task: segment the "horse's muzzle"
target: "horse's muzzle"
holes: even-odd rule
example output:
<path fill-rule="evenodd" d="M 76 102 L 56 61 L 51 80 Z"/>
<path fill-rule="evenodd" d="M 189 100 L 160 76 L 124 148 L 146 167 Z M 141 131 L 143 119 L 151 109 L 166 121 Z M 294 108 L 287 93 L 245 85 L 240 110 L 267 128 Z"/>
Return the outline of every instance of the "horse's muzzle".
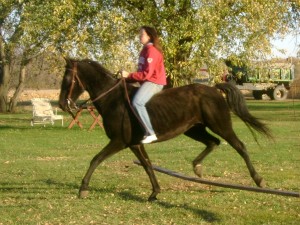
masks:
<path fill-rule="evenodd" d="M 77 110 L 78 110 L 78 107 L 75 102 L 71 99 L 67 99 L 67 105 L 66 110 L 70 112 L 70 111 Z"/>

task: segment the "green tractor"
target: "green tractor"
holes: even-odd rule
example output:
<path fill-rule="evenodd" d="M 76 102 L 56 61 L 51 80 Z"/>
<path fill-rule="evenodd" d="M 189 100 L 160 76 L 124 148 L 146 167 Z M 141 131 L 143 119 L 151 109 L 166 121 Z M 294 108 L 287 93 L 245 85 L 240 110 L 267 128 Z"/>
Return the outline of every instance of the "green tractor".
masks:
<path fill-rule="evenodd" d="M 263 96 L 266 95 L 273 100 L 284 100 L 287 98 L 289 89 L 291 84 L 295 78 L 294 68 L 294 64 L 290 63 L 267 63 L 268 66 L 260 67 L 249 68 L 245 67 L 239 67 L 233 66 L 228 63 L 226 63 L 230 70 L 228 74 L 225 79 L 227 81 L 234 82 L 240 90 L 248 90 L 252 91 L 253 97 L 258 100 L 263 99 Z"/>

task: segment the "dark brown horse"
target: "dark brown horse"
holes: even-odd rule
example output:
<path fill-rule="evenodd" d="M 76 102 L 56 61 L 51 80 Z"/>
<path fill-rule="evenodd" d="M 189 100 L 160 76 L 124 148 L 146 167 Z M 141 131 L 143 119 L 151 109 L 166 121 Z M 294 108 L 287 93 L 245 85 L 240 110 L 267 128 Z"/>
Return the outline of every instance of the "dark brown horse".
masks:
<path fill-rule="evenodd" d="M 253 179 L 258 186 L 264 187 L 264 180 L 256 171 L 251 162 L 245 146 L 238 138 L 232 128 L 232 124 L 230 114 L 230 109 L 245 122 L 250 129 L 253 128 L 259 132 L 271 136 L 266 126 L 254 117 L 250 115 L 246 106 L 244 98 L 238 89 L 234 86 L 228 83 L 222 83 L 212 87 L 199 84 L 195 84 L 174 88 L 166 89 L 154 96 L 146 105 L 155 131 L 158 137 L 158 142 L 165 141 L 183 133 L 187 136 L 206 145 L 206 149 L 194 159 L 193 164 L 194 171 L 198 176 L 202 176 L 202 171 L 201 164 L 203 160 L 216 146 L 220 144 L 220 140 L 207 132 L 206 127 L 216 134 L 225 139 L 240 155 L 244 160 Z M 62 84 L 59 102 L 61 109 L 66 110 L 75 105 L 75 102 L 85 89 L 89 94 L 92 102 L 102 116 L 106 134 L 110 140 L 108 144 L 92 159 L 90 166 L 82 181 L 79 194 L 80 197 L 86 197 L 88 193 L 88 188 L 91 177 L 94 171 L 100 163 L 117 152 L 129 147 L 141 163 L 149 177 L 153 188 L 149 200 L 155 200 L 157 195 L 160 191 L 159 185 L 152 168 L 150 160 L 143 146 L 140 142 L 143 137 L 144 133 L 143 127 L 133 112 L 126 98 L 125 84 L 131 98 L 137 89 L 133 86 L 114 78 L 113 74 L 96 62 L 88 60 L 75 61 L 68 58 Z M 222 94 L 222 93 L 226 95 L 226 101 Z"/>

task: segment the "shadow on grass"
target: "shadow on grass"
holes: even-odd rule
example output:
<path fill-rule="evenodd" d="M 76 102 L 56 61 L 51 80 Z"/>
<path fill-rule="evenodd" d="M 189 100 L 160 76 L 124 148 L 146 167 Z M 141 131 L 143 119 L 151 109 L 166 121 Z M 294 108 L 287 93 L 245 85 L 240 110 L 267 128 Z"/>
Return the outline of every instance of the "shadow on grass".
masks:
<path fill-rule="evenodd" d="M 156 201 L 152 203 L 157 204 L 167 209 L 178 208 L 180 208 L 189 211 L 195 215 L 200 217 L 204 220 L 208 222 L 216 222 L 220 220 L 216 214 L 203 209 L 198 209 L 200 208 L 193 207 L 185 203 L 183 204 L 174 204 L 167 202 L 159 200 Z M 93 193 L 103 194 L 110 193 L 114 193 L 122 199 L 126 201 L 132 201 L 142 203 L 146 203 L 147 200 L 137 195 L 135 195 L 128 191 L 118 191 L 115 187 L 111 186 L 113 187 L 97 188 L 90 188 L 90 195 L 93 195 Z M 42 181 L 49 185 L 53 187 L 50 188 L 66 188 L 75 189 L 79 190 L 79 184 L 69 183 L 63 183 L 50 179 Z"/>
<path fill-rule="evenodd" d="M 61 188 L 70 189 L 79 189 L 79 185 L 78 184 L 70 183 L 64 183 L 58 182 L 52 179 L 47 179 L 43 180 L 37 180 L 32 182 L 26 183 L 27 182 L 22 183 L 4 182 L 0 182 L 0 191 L 4 192 L 5 191 L 10 191 L 14 190 L 18 191 L 20 190 L 27 191 L 31 189 L 31 190 L 35 190 L 54 189 L 63 189 Z"/>
<path fill-rule="evenodd" d="M 42 180 L 38 180 L 32 183 L 16 183 L 0 182 L 0 194 L 8 193 L 15 196 L 15 198 L 24 198 L 24 194 L 27 194 L 26 199 L 46 199 L 50 197 L 55 198 L 62 199 L 62 189 L 64 194 L 76 193 L 74 191 L 78 192 L 80 184 L 74 183 L 65 183 L 57 181 L 53 179 L 46 179 Z M 216 222 L 220 220 L 216 214 L 203 209 L 196 208 L 189 205 L 185 203 L 181 204 L 174 204 L 164 201 L 158 200 L 152 203 L 156 204 L 167 209 L 180 208 L 190 212 L 200 217 L 204 220 L 208 222 Z M 146 203 L 146 199 L 133 194 L 128 191 L 123 191 L 119 192 L 116 188 L 112 186 L 113 187 L 99 188 L 90 188 L 90 194 L 97 193 L 99 194 L 114 193 L 122 199 L 126 201 L 131 201 L 143 203 Z M 56 190 L 60 190 L 58 194 Z M 53 193 L 56 193 L 54 196 Z"/>
<path fill-rule="evenodd" d="M 56 130 L 58 131 L 62 130 L 63 131 L 68 130 L 67 126 L 65 125 L 63 126 L 47 124 L 46 126 L 40 125 L 31 126 L 30 124 L 30 120 L 28 123 L 28 126 L 24 125 L 17 125 L 13 126 L 7 125 L 1 125 L 1 120 L 0 123 L 0 130 L 8 129 L 9 130 L 13 129 L 20 130 L 41 130 L 45 131 L 50 130 Z M 82 130 L 81 129 L 76 127 L 75 129 L 73 127 L 73 130 Z"/>
<path fill-rule="evenodd" d="M 189 211 L 196 215 L 200 217 L 207 222 L 215 222 L 220 221 L 220 220 L 216 214 L 205 210 L 194 207 L 189 206 L 191 205 L 185 204 L 174 204 L 167 202 L 162 201 L 160 200 L 156 200 L 158 201 L 154 201 L 153 204 L 157 204 L 167 209 L 176 208 L 181 208 L 185 210 Z M 138 202 L 145 203 L 145 199 L 135 195 L 127 191 L 123 191 L 118 193 L 118 195 L 123 199 L 127 201 L 129 200 Z"/>
<path fill-rule="evenodd" d="M 79 185 L 74 183 L 64 183 L 58 182 L 52 179 L 47 179 L 43 180 L 37 180 L 30 182 L 12 183 L 14 182 L 0 182 L 0 194 L 8 195 L 12 195 L 16 198 L 38 199 L 42 199 L 53 198 L 61 199 L 62 195 L 60 194 L 66 195 L 75 193 L 79 189 Z"/>

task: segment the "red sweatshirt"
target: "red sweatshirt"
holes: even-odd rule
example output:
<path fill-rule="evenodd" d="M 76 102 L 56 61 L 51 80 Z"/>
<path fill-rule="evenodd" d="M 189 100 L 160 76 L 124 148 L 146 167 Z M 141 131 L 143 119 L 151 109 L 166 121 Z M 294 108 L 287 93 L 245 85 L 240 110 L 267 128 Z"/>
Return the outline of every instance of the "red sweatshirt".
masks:
<path fill-rule="evenodd" d="M 153 45 L 154 44 L 148 44 L 146 45 L 145 45 L 141 52 L 139 57 L 138 68 L 137 72 L 130 73 L 127 79 L 136 81 L 140 82 L 149 81 L 158 84 L 162 85 L 166 85 L 166 76 L 162 53 L 157 50 Z"/>

